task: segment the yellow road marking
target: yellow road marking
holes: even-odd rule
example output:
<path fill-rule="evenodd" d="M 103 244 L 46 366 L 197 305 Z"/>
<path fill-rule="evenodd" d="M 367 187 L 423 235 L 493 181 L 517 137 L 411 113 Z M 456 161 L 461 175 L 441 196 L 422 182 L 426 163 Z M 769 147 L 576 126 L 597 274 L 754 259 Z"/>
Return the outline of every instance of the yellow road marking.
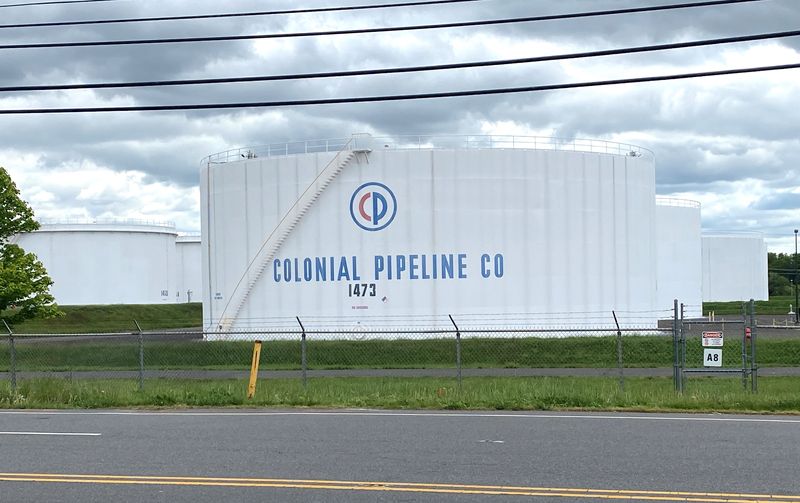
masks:
<path fill-rule="evenodd" d="M 241 487 L 259 487 L 301 489 L 392 492 L 524 496 L 582 498 L 616 500 L 682 501 L 700 503 L 800 503 L 800 495 L 775 495 L 735 493 L 666 491 L 611 489 L 567 488 L 456 484 L 419 483 L 298 479 L 208 477 L 142 476 L 27 473 L 0 473 L 0 481 L 97 484 L 192 486 Z"/>

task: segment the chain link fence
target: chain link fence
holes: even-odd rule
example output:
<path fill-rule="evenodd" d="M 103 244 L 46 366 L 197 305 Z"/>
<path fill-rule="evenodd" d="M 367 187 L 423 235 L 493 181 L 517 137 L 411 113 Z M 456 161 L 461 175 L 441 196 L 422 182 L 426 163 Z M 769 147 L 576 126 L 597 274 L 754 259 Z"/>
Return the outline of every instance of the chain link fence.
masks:
<path fill-rule="evenodd" d="M 359 319 L 317 317 L 263 320 L 263 329 L 221 332 L 137 330 L 125 333 L 79 334 L 6 334 L 1 342 L 0 367 L 3 377 L 21 379 L 40 376 L 75 378 L 178 379 L 242 378 L 249 374 L 253 340 L 264 341 L 260 367 L 265 375 L 290 377 L 315 376 L 456 376 L 460 368 L 463 375 L 610 375 L 620 367 L 641 368 L 669 367 L 671 363 L 671 332 L 640 321 L 652 318 L 652 313 L 618 313 L 620 329 L 615 326 L 612 316 L 582 312 L 578 322 L 573 312 L 547 315 L 488 315 Z M 549 326 L 541 326 L 536 320 L 546 317 Z"/>
<path fill-rule="evenodd" d="M 13 391 L 27 379 L 48 378 L 79 380 L 125 379 L 142 389 L 167 383 L 176 387 L 197 380 L 233 380 L 246 384 L 250 373 L 254 341 L 262 341 L 259 378 L 297 379 L 305 388 L 313 377 L 360 377 L 371 378 L 426 377 L 455 378 L 460 385 L 462 378 L 532 376 L 610 377 L 619 380 L 619 388 L 624 390 L 626 377 L 673 377 L 658 381 L 665 387 L 683 390 L 694 368 L 703 368 L 702 333 L 714 330 L 726 333 L 721 370 L 745 371 L 747 377 L 760 368 L 761 375 L 800 375 L 800 332 L 792 327 L 763 325 L 755 313 L 718 320 L 683 318 L 681 306 L 676 309 L 656 312 L 568 313 L 440 316 L 436 317 L 354 318 L 306 317 L 260 320 L 261 329 L 223 332 L 185 331 L 153 331 L 143 327 L 125 333 L 39 334 L 16 335 L 11 332 L 0 336 L 0 381 L 7 381 Z M 745 327 L 758 328 L 751 348 L 742 361 L 742 345 L 750 342 L 741 335 Z"/>

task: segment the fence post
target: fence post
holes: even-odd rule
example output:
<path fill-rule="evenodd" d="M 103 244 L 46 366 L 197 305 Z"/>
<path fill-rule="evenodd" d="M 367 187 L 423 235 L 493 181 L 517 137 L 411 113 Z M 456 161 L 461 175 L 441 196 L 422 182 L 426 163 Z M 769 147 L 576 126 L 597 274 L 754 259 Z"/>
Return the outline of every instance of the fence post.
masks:
<path fill-rule="evenodd" d="M 142 330 L 140 326 L 136 320 L 134 320 L 134 324 L 136 325 L 138 332 L 139 358 L 139 372 L 138 379 L 139 391 L 143 391 L 144 387 L 144 353 L 143 334 Z"/>
<path fill-rule="evenodd" d="M 457 376 L 457 380 L 459 392 L 461 391 L 462 383 L 462 372 L 461 349 L 461 340 L 460 331 L 451 314 L 448 316 L 456 331 L 456 356 Z"/>
<path fill-rule="evenodd" d="M 742 303 L 743 325 L 743 329 L 741 345 L 742 367 L 742 384 L 745 391 L 747 390 L 747 380 L 748 376 L 747 361 L 748 356 L 747 351 L 748 330 L 750 332 L 749 309 L 749 302 L 745 303 Z"/>
<path fill-rule="evenodd" d="M 612 310 L 612 314 L 617 328 L 617 362 L 619 374 L 619 382 L 620 392 L 623 393 L 625 392 L 624 374 L 623 365 L 623 358 L 622 335 L 621 330 L 614 310 Z"/>
<path fill-rule="evenodd" d="M 757 383 L 758 377 L 758 369 L 756 357 L 757 318 L 756 320 L 755 300 L 750 298 L 750 308 L 751 318 L 750 317 L 751 330 L 751 393 L 758 393 L 758 387 Z"/>
<path fill-rule="evenodd" d="M 2 324 L 4 324 L 8 332 L 10 347 L 10 380 L 12 396 L 16 394 L 17 387 L 16 370 L 16 352 L 15 345 L 14 336 L 13 332 L 4 319 Z"/>
<path fill-rule="evenodd" d="M 680 381 L 680 352 L 679 337 L 678 314 L 678 300 L 674 298 L 673 305 L 673 378 L 675 391 L 681 392 Z"/>
<path fill-rule="evenodd" d="M 683 371 L 686 367 L 686 328 L 684 322 L 684 304 L 681 302 L 680 307 L 679 330 L 681 347 L 680 359 L 681 357 L 680 366 L 680 392 L 683 393 L 685 389 L 686 379 L 686 373 Z"/>
<path fill-rule="evenodd" d="M 307 387 L 307 363 L 306 340 L 306 332 L 302 323 L 298 316 L 295 317 L 301 329 L 301 363 L 302 383 L 305 390 Z"/>

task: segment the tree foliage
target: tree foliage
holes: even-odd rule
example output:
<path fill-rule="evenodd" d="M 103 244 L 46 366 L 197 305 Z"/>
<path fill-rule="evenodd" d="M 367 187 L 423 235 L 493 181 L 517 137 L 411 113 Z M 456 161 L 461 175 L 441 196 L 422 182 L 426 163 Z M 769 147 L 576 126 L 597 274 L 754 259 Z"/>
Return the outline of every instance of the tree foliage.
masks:
<path fill-rule="evenodd" d="M 48 317 L 57 316 L 60 312 L 54 302 L 54 298 L 49 292 L 49 288 L 53 283 L 43 265 L 33 253 L 26 253 L 22 248 L 15 244 L 5 244 L 0 249 L 0 310 L 4 319 L 12 324 L 34 317 Z"/>
<path fill-rule="evenodd" d="M 48 275 L 44 266 L 33 253 L 27 253 L 19 246 L 10 242 L 12 237 L 23 232 L 32 232 L 40 227 L 33 217 L 33 211 L 27 203 L 21 199 L 18 189 L 5 169 L 0 166 L 0 317 L 12 324 L 34 317 L 53 317 L 61 314 L 49 289 L 53 282 Z"/>
<path fill-rule="evenodd" d="M 38 229 L 39 225 L 34 219 L 33 211 L 30 207 L 20 196 L 19 191 L 10 176 L 4 168 L 0 167 L 0 246 L 4 245 L 10 237 L 23 232 L 30 232 Z"/>
<path fill-rule="evenodd" d="M 793 253 L 780 253 L 768 252 L 768 258 L 769 280 L 769 295 L 792 295 L 794 286 L 795 275 L 800 266 L 800 256 L 796 257 Z M 800 279 L 800 274 L 797 278 Z"/>
<path fill-rule="evenodd" d="M 769 297 L 778 296 L 785 296 L 793 294 L 793 287 L 791 282 L 784 276 L 774 272 L 769 272 L 768 279 Z"/>

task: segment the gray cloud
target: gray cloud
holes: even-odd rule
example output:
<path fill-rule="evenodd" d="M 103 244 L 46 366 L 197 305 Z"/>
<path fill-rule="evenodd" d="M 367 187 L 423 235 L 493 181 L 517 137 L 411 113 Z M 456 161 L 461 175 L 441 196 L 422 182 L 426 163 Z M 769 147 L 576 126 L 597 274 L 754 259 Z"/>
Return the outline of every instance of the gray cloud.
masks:
<path fill-rule="evenodd" d="M 756 203 L 751 205 L 752 209 L 763 210 L 781 210 L 785 209 L 790 210 L 795 210 L 800 209 L 800 194 L 783 192 L 770 194 L 762 198 Z"/>

